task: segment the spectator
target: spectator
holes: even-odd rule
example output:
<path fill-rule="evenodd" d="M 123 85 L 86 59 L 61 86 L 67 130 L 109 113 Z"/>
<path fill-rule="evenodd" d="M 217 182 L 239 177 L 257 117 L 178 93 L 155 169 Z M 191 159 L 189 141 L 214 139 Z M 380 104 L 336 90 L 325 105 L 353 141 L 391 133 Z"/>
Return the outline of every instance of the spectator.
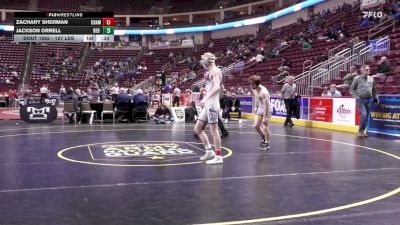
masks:
<path fill-rule="evenodd" d="M 198 85 L 195 85 L 193 91 L 194 92 L 200 92 L 200 89 Z"/>
<path fill-rule="evenodd" d="M 366 27 L 370 25 L 370 21 L 368 17 L 364 17 L 361 22 L 360 26 L 362 27 Z"/>
<path fill-rule="evenodd" d="M 230 102 L 231 103 L 226 106 L 229 106 L 228 110 L 227 119 L 230 120 L 230 112 L 237 112 L 238 114 L 238 122 L 241 123 L 242 123 L 241 118 L 241 114 L 240 101 L 238 97 L 237 99 L 235 92 L 232 92 L 231 96 L 229 100 Z"/>
<path fill-rule="evenodd" d="M 326 87 L 323 87 L 323 91 L 321 95 L 323 97 L 328 97 L 329 96 L 329 92 L 328 87 L 324 86 Z"/>
<path fill-rule="evenodd" d="M 154 115 L 154 121 L 158 124 L 167 124 L 173 122 L 174 122 L 174 120 L 172 116 L 172 114 L 170 110 L 167 106 L 166 104 L 162 104 L 161 107 L 157 108 L 157 109 Z"/>
<path fill-rule="evenodd" d="M 354 78 L 357 76 L 358 76 L 357 69 L 355 66 L 351 66 L 350 69 L 349 73 L 343 78 L 344 83 L 341 85 L 336 86 L 339 88 L 346 87 L 350 87 L 351 83 L 352 83 Z"/>
<path fill-rule="evenodd" d="M 205 96 L 206 92 L 205 85 L 203 84 L 200 90 L 200 94 L 199 98 L 200 102 Z"/>
<path fill-rule="evenodd" d="M 278 69 L 279 73 L 280 72 L 291 70 L 289 69 L 293 66 L 292 65 L 291 61 L 288 58 L 284 57 L 282 59 L 282 64 Z"/>
<path fill-rule="evenodd" d="M 17 107 L 16 101 L 17 97 L 17 91 L 13 91 L 12 89 L 9 89 L 8 94 L 9 99 L 8 106 L 11 107 Z"/>
<path fill-rule="evenodd" d="M 340 97 L 342 96 L 340 92 L 338 90 L 337 92 L 336 85 L 337 84 L 331 84 L 330 87 L 330 89 L 328 93 L 328 96 L 335 97 Z"/>
<path fill-rule="evenodd" d="M 115 101 L 118 94 L 119 94 L 119 90 L 118 83 L 114 83 L 114 85 L 111 89 L 112 101 Z"/>
<path fill-rule="evenodd" d="M 263 55 L 259 54 L 257 54 L 254 58 L 253 56 L 252 62 L 254 60 L 259 63 L 263 61 L 264 57 Z"/>
<path fill-rule="evenodd" d="M 372 77 L 374 78 L 386 78 L 388 73 L 391 71 L 391 65 L 387 57 L 383 56 L 382 56 L 380 60 L 378 62 L 379 66 L 378 68 L 378 72 L 377 74 Z"/>
<path fill-rule="evenodd" d="M 304 41 L 303 43 L 303 47 L 302 45 L 303 49 L 308 49 L 312 48 L 311 44 L 306 41 Z"/>
<path fill-rule="evenodd" d="M 59 93 L 61 97 L 62 102 L 64 99 L 65 93 L 66 95 L 66 90 L 62 84 L 61 84 L 60 88 Z"/>
<path fill-rule="evenodd" d="M 189 81 L 193 82 L 194 81 L 195 81 L 197 77 L 195 72 L 192 70 L 189 74 Z"/>

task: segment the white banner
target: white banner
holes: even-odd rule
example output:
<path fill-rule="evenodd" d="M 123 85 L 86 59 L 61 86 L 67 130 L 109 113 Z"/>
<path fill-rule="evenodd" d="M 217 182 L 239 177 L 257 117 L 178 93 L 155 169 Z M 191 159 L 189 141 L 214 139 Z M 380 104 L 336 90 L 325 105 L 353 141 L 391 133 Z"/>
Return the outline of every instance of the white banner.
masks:
<path fill-rule="evenodd" d="M 163 94 L 162 95 L 162 103 L 168 105 L 168 107 L 171 107 L 172 105 L 172 101 L 171 94 L 167 93 Z"/>
<path fill-rule="evenodd" d="M 185 108 L 187 107 L 172 107 L 172 114 L 174 118 L 175 122 L 185 122 Z"/>
<path fill-rule="evenodd" d="M 333 124 L 335 124 L 353 126 L 355 125 L 355 121 L 356 107 L 355 99 L 351 98 L 333 98 L 333 107 L 332 112 L 333 110 L 333 116 L 332 120 Z"/>

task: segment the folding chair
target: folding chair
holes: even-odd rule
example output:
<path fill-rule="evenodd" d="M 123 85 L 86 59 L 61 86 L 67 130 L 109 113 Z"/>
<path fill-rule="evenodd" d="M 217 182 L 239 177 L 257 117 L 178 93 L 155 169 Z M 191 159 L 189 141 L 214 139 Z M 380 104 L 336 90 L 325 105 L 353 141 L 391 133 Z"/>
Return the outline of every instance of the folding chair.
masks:
<path fill-rule="evenodd" d="M 96 111 L 91 109 L 91 107 L 89 103 L 81 103 L 81 116 L 79 124 L 81 124 L 83 115 L 86 114 L 90 114 L 89 124 L 92 124 L 94 116 L 96 115 L 97 117 L 97 113 Z"/>
<path fill-rule="evenodd" d="M 101 122 L 103 125 L 103 121 L 104 119 L 103 118 L 104 114 L 112 114 L 113 118 L 113 123 L 115 123 L 115 115 L 114 108 L 112 103 L 104 103 L 103 105 L 103 109 L 101 113 Z"/>
<path fill-rule="evenodd" d="M 77 114 L 75 110 L 74 104 L 71 102 L 64 102 L 64 107 L 63 111 L 62 124 L 64 124 L 64 119 L 65 121 L 66 114 L 70 114 L 74 115 L 74 121 L 76 126 L 77 122 Z"/>

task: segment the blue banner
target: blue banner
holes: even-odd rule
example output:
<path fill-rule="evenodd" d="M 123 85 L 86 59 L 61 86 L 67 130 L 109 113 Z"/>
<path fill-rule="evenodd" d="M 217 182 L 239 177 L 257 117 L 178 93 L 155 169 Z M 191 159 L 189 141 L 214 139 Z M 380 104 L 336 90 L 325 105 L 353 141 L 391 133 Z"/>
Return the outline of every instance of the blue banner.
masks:
<path fill-rule="evenodd" d="M 284 102 L 280 97 L 272 96 L 270 98 L 270 102 L 272 106 L 272 116 L 286 117 L 286 108 Z"/>
<path fill-rule="evenodd" d="M 240 100 L 240 104 L 241 112 L 246 113 L 252 113 L 253 111 L 253 105 L 252 98 L 253 100 L 252 96 L 237 96 L 239 99 Z"/>
<path fill-rule="evenodd" d="M 371 104 L 371 112 L 367 131 L 371 133 L 381 134 L 395 136 L 400 137 L 400 95 L 388 95 L 386 96 L 379 96 L 379 104 Z"/>
<path fill-rule="evenodd" d="M 372 52 L 375 54 L 380 54 L 381 52 L 385 52 L 389 50 L 387 45 L 384 45 L 380 44 L 380 46 L 378 46 L 376 45 L 378 41 L 379 40 L 370 40 L 369 42 L 368 40 L 367 46 L 371 45 L 372 47 Z"/>
<path fill-rule="evenodd" d="M 302 97 L 301 100 L 300 108 L 301 110 L 301 117 L 299 118 L 306 120 L 310 119 L 309 118 L 309 98 L 307 97 Z"/>
<path fill-rule="evenodd" d="M 286 108 L 284 102 L 280 97 L 276 96 L 271 96 L 270 98 L 270 102 L 272 106 L 272 116 L 285 117 L 286 117 L 287 113 L 286 112 Z M 303 119 L 308 119 L 308 109 L 309 103 L 308 98 L 297 98 L 298 101 L 300 109 L 300 118 Z M 295 118 L 295 115 L 292 115 L 292 118 Z"/>

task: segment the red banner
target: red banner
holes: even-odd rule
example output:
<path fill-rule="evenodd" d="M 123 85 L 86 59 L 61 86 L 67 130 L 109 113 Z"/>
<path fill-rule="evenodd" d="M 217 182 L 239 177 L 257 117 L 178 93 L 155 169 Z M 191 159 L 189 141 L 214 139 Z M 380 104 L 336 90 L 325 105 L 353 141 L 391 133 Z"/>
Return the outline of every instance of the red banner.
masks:
<path fill-rule="evenodd" d="M 333 104 L 333 99 L 323 98 L 310 98 L 310 106 L 309 116 L 310 120 L 326 122 L 332 122 L 332 118 L 333 110 L 332 112 Z"/>
<path fill-rule="evenodd" d="M 356 106 L 355 122 L 355 126 L 356 124 L 358 126 L 360 123 L 360 116 L 357 105 Z"/>

